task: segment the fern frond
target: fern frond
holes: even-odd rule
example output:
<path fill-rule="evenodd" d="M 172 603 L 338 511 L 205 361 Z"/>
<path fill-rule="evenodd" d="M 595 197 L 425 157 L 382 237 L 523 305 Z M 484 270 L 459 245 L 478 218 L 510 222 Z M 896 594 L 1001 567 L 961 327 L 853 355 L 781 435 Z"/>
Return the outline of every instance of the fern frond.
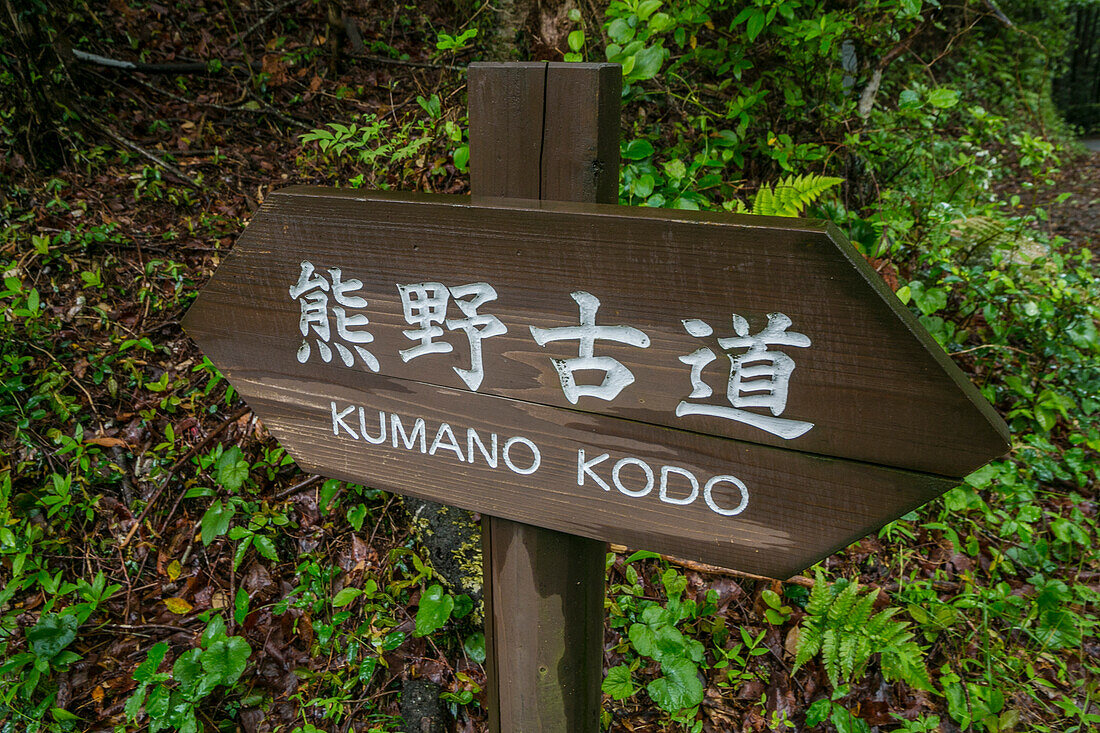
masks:
<path fill-rule="evenodd" d="M 838 652 L 838 660 L 840 668 L 846 678 L 851 676 L 857 664 L 859 641 L 862 637 L 853 633 L 841 635 Z"/>
<path fill-rule="evenodd" d="M 794 671 L 798 670 L 818 653 L 822 647 L 823 631 L 821 626 L 807 623 L 808 618 L 803 620 L 799 630 Z"/>
<path fill-rule="evenodd" d="M 759 215 L 778 216 L 778 208 L 774 193 L 770 187 L 766 185 L 762 185 L 755 196 L 752 209 L 752 214 Z"/>
<path fill-rule="evenodd" d="M 923 657 L 923 649 L 914 642 L 910 641 L 900 646 L 883 650 L 881 658 L 881 666 L 884 678 L 889 681 L 903 681 L 913 687 L 928 691 L 934 691 Z"/>
<path fill-rule="evenodd" d="M 752 214 L 763 215 L 796 217 L 828 190 L 844 181 L 840 178 L 811 174 L 781 178 L 773 187 L 761 186 L 755 197 Z"/>
<path fill-rule="evenodd" d="M 824 615 L 829 605 L 832 595 L 829 584 L 825 580 L 824 575 L 819 568 L 815 573 L 815 582 L 806 605 L 806 611 L 811 616 L 820 616 Z"/>
<path fill-rule="evenodd" d="M 859 586 L 853 582 L 847 585 L 837 596 L 829 607 L 827 617 L 830 626 L 837 626 L 842 624 L 848 617 L 853 607 L 858 600 Z"/>
<path fill-rule="evenodd" d="M 822 643 L 822 650 L 823 662 L 828 676 L 834 687 L 840 685 L 840 636 L 835 629 L 827 628 L 824 633 Z"/>
<path fill-rule="evenodd" d="M 893 607 L 885 609 L 872 617 L 865 627 L 866 634 L 873 638 L 881 635 L 893 616 L 901 609 Z"/>
<path fill-rule="evenodd" d="M 861 630 L 867 623 L 871 617 L 873 607 L 876 597 L 876 593 L 868 593 L 861 597 L 858 602 L 852 610 L 847 620 L 847 625 Z"/>

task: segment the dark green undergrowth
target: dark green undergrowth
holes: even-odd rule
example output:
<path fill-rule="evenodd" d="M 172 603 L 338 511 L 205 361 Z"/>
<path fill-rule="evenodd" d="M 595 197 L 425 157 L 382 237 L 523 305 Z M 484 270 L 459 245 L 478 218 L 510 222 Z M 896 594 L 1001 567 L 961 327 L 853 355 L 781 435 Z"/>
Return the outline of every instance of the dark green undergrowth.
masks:
<path fill-rule="evenodd" d="M 1012 450 L 941 497 L 786 583 L 743 578 L 644 552 L 609 555 L 603 725 L 611 731 L 1088 731 L 1100 724 L 1096 489 L 1100 476 L 1100 280 L 1088 243 L 1053 236 L 1048 219 L 1068 202 L 1050 192 L 1079 153 L 1050 103 L 1049 84 L 1065 46 L 1061 1 L 1039 12 L 1026 3 L 1000 2 L 1011 28 L 980 2 L 949 6 L 919 0 L 675 2 L 615 0 L 598 10 L 561 14 L 568 59 L 618 61 L 624 69 L 621 204 L 817 216 L 835 222 L 1001 413 L 1012 429 Z M 189 106 L 150 116 L 147 101 L 110 96 L 115 119 L 141 117 L 132 134 L 210 150 L 198 167 L 214 188 L 198 193 L 132 149 L 98 144 L 76 124 L 73 162 L 50 177 L 18 171 L 0 203 L 0 581 L 0 731 L 397 730 L 401 680 L 432 679 L 460 730 L 483 730 L 484 639 L 475 602 L 440 578 L 416 547 L 388 495 L 368 487 L 308 478 L 247 413 L 230 385 L 178 330 L 178 319 L 239 232 L 265 186 L 307 181 L 356 187 L 463 192 L 469 157 L 460 65 L 482 54 L 480 25 L 459 10 L 405 11 L 362 26 L 369 53 L 441 66 L 410 82 L 324 74 L 323 12 L 306 5 L 263 40 L 264 69 L 245 80 L 175 78 L 175 97 L 243 87 L 255 102 L 216 127 Z M 121 53 L 128 47 L 107 25 L 73 36 L 87 50 Z M 269 108 L 312 120 L 304 129 L 254 126 Z M 137 35 L 136 20 L 120 14 L 106 17 Z"/>

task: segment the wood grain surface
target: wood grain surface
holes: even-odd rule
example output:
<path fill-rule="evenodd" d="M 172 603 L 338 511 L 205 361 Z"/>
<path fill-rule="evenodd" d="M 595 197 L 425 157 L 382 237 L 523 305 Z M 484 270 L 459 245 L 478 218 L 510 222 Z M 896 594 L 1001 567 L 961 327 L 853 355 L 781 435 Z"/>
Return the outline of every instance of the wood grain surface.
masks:
<path fill-rule="evenodd" d="M 490 205 L 459 197 L 418 196 L 293 188 L 271 195 L 186 318 L 185 327 L 305 469 L 541 526 L 778 577 L 788 576 L 952 486 L 952 481 L 1006 451 L 1006 429 L 988 405 L 835 230 L 818 222 L 628 208 L 591 204 L 495 200 Z M 713 325 L 715 339 L 733 335 L 731 313 L 745 317 L 755 334 L 773 312 L 783 312 L 813 344 L 805 348 L 779 347 L 796 360 L 784 417 L 815 423 L 805 435 L 789 441 L 727 419 L 675 415 L 675 406 L 691 392 L 690 368 L 678 359 L 703 345 L 680 322 L 694 317 Z M 379 373 L 318 360 L 297 362 L 299 304 L 288 295 L 304 259 L 361 280 Z M 469 350 L 460 332 L 445 332 L 455 351 L 402 361 L 397 352 L 410 347 L 398 284 L 490 282 L 499 296 L 478 311 L 498 316 L 509 331 L 483 341 L 485 378 L 477 393 L 468 390 L 453 368 L 469 368 Z M 364 407 L 364 415 L 398 414 L 406 427 L 423 417 L 429 442 L 443 421 L 459 432 L 525 437 L 540 447 L 542 465 L 528 477 L 464 461 L 445 449 L 432 455 L 332 434 L 331 405 Z M 529 329 L 577 325 L 578 309 L 569 293 L 584 290 L 601 300 L 595 323 L 638 327 L 651 339 L 647 349 L 597 340 L 595 355 L 615 357 L 633 372 L 635 380 L 612 402 L 582 396 L 576 405 L 566 400 L 551 358 L 577 357 L 576 340 L 537 346 Z M 577 480 L 577 453 L 610 455 L 600 470 L 625 457 L 640 459 L 657 472 L 665 465 L 684 468 L 700 479 L 733 474 L 747 486 L 749 506 L 735 517 L 720 516 L 698 499 L 684 507 L 659 500 L 656 489 L 640 499 Z M 709 403 L 722 405 L 729 368 L 717 360 L 708 378 L 715 391 Z M 628 463 L 622 480 L 641 481 L 643 468 Z"/>
<path fill-rule="evenodd" d="M 599 733 L 602 696 L 606 541 L 558 531 L 483 513 L 482 522 L 486 652 L 486 696 L 491 731 Z M 468 70 L 472 193 L 478 198 L 508 196 L 614 204 L 618 195 L 621 68 L 615 64 L 570 64 L 545 62 L 533 71 L 530 64 L 473 63 Z"/>

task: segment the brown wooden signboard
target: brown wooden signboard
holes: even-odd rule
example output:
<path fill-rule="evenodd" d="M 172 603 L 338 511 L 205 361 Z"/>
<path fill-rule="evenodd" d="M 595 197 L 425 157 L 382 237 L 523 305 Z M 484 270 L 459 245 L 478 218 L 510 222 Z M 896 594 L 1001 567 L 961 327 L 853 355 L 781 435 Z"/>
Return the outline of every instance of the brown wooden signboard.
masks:
<path fill-rule="evenodd" d="M 1007 431 L 1001 419 L 836 229 L 821 222 L 557 202 L 370 193 L 298 187 L 271 194 L 185 319 L 184 326 L 304 469 L 572 534 L 660 551 L 779 578 L 789 576 L 953 486 L 956 479 L 1007 451 Z"/>

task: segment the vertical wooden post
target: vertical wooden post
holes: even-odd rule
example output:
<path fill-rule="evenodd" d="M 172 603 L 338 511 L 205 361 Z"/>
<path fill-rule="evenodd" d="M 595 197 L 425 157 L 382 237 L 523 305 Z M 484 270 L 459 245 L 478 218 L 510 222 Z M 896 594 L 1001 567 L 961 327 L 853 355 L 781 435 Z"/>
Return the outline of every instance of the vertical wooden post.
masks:
<path fill-rule="evenodd" d="M 487 516 L 482 523 L 488 698 L 491 728 L 494 733 L 598 733 L 601 698 L 604 584 L 606 543 Z M 472 191 L 475 197 L 506 197 L 616 203 L 618 190 L 621 69 L 617 64 L 489 63 L 470 65 L 468 81 Z"/>

